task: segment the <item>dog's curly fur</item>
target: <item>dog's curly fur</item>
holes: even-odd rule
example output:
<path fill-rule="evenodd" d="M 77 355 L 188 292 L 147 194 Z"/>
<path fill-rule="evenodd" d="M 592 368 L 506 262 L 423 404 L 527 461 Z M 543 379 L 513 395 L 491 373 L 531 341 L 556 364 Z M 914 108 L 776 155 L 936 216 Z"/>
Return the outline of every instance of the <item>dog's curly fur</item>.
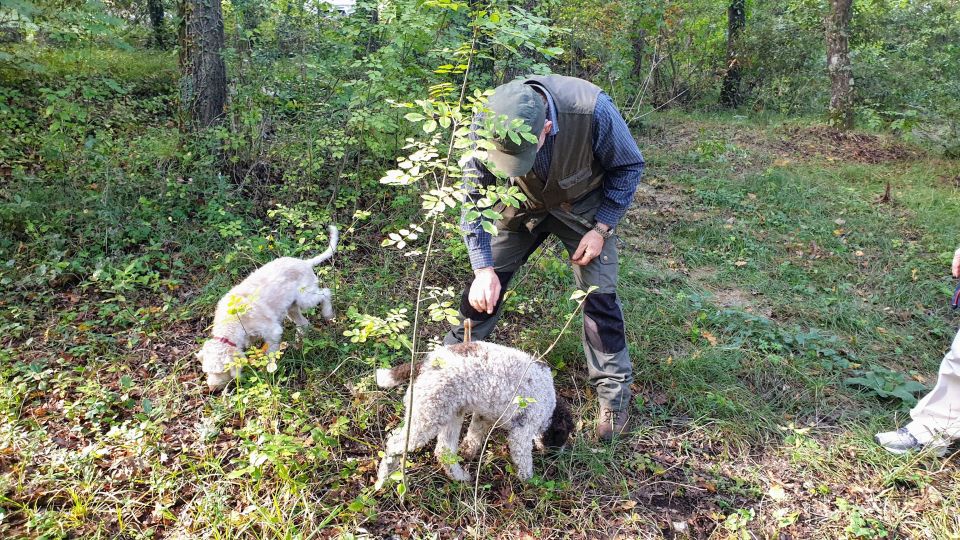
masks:
<path fill-rule="evenodd" d="M 411 369 L 416 369 L 409 446 L 410 451 L 420 448 L 436 437 L 435 454 L 449 477 L 459 481 L 470 481 L 470 475 L 455 456 L 466 459 L 475 458 L 488 434 L 495 426 L 507 429 L 511 456 L 519 477 L 525 481 L 533 476 L 532 450 L 534 445 L 558 448 L 564 445 L 574 425 L 570 411 L 556 394 L 549 366 L 520 350 L 485 342 L 472 342 L 437 348 L 423 362 L 414 366 L 408 363 L 394 368 L 377 370 L 377 384 L 388 389 L 407 380 Z M 389 476 L 398 467 L 406 441 L 406 430 L 399 426 L 388 437 L 384 457 L 379 466 L 376 488 L 380 488 Z M 461 428 L 465 414 L 473 416 L 465 438 L 457 451 Z M 411 394 L 409 387 L 403 400 L 409 411 Z"/>
<path fill-rule="evenodd" d="M 330 289 L 318 287 L 319 281 L 312 268 L 329 259 L 335 253 L 339 231 L 332 224 L 329 228 L 330 247 L 317 257 L 309 259 L 285 257 L 275 259 L 254 272 L 233 288 L 218 302 L 212 327 L 212 339 L 208 339 L 197 354 L 202 363 L 202 369 L 207 375 L 207 383 L 210 391 L 220 390 L 239 374 L 239 368 L 232 366 L 253 337 L 263 338 L 270 352 L 278 350 L 282 332 L 282 324 L 285 317 L 290 317 L 300 330 L 310 324 L 300 310 L 321 306 L 322 317 L 330 321 L 334 316 Z"/>

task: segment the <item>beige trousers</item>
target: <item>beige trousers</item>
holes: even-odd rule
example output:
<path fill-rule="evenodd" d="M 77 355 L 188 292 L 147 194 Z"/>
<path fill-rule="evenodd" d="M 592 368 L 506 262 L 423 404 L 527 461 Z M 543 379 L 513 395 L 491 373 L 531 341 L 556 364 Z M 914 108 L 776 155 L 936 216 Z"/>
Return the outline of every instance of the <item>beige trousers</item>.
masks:
<path fill-rule="evenodd" d="M 910 412 L 912 420 L 905 428 L 922 444 L 926 444 L 940 435 L 949 440 L 960 438 L 960 331 L 952 342 L 951 347 L 942 360 L 936 385 L 928 394 L 924 396 Z"/>

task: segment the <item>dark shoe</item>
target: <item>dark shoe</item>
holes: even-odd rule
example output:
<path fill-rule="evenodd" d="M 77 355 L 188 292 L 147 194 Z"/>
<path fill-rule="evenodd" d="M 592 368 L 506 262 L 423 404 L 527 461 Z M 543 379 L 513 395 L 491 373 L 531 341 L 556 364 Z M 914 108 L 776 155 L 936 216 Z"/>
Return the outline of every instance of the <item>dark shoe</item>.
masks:
<path fill-rule="evenodd" d="M 935 455 L 942 458 L 946 453 L 949 445 L 943 440 L 939 438 L 933 440 L 926 444 L 922 444 L 905 428 L 901 428 L 895 431 L 879 433 L 875 435 L 876 442 L 889 452 L 896 455 L 900 455 L 912 452 L 920 452 L 928 449 Z"/>
<path fill-rule="evenodd" d="M 599 441 L 609 442 L 625 432 L 629 421 L 629 413 L 626 409 L 618 411 L 601 406 L 600 413 L 596 429 L 596 435 Z"/>

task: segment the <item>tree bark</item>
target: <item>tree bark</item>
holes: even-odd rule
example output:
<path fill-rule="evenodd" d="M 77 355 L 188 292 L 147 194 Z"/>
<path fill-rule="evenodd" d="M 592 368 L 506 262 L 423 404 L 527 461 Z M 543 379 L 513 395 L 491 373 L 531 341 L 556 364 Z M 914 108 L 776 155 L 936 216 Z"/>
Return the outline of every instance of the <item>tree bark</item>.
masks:
<path fill-rule="evenodd" d="M 633 57 L 633 65 L 631 75 L 635 79 L 640 80 L 643 75 L 643 62 L 646 51 L 646 33 L 644 29 L 638 28 L 635 32 L 631 41 L 631 45 Z"/>
<path fill-rule="evenodd" d="M 739 55 L 739 43 L 741 35 L 746 23 L 745 0 L 732 0 L 728 6 L 727 65 L 720 95 L 720 104 L 732 108 L 737 107 L 741 102 L 740 85 L 742 76 Z"/>
<path fill-rule="evenodd" d="M 853 84 L 852 69 L 849 53 L 849 25 L 852 13 L 852 0 L 830 0 L 830 11 L 826 23 L 826 32 L 828 71 L 831 81 L 831 94 L 829 106 L 829 115 L 830 125 L 845 130 L 853 127 Z"/>
<path fill-rule="evenodd" d="M 186 118 L 181 126 L 192 131 L 216 125 L 223 117 L 227 91 L 226 72 L 223 56 L 224 32 L 220 0 L 179 0 L 181 20 L 180 32 L 181 108 Z"/>
<path fill-rule="evenodd" d="M 157 48 L 166 49 L 167 45 L 166 31 L 164 19 L 165 14 L 162 0 L 147 0 L 148 9 L 154 35 L 154 44 Z"/>
<path fill-rule="evenodd" d="M 381 48 L 382 44 L 379 38 L 379 17 L 378 6 L 374 3 L 358 6 L 362 9 L 367 9 L 368 11 L 367 18 L 370 23 L 370 28 L 367 46 L 367 55 L 371 54 L 377 51 Z"/>

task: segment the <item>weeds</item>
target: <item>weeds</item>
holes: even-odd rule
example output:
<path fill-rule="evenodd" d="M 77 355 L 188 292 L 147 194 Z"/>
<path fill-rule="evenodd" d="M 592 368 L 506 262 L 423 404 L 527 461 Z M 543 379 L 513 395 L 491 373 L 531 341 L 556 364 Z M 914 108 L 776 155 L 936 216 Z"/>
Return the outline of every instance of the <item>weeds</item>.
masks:
<path fill-rule="evenodd" d="M 902 409 L 931 378 L 958 321 L 945 310 L 947 264 L 954 244 L 958 203 L 952 188 L 937 180 L 957 163 L 929 159 L 868 165 L 803 154 L 782 146 L 780 127 L 737 120 L 731 131 L 728 120 L 662 115 L 642 145 L 653 166 L 652 206 L 635 206 L 620 233 L 624 240 L 620 289 L 636 368 L 634 434 L 609 448 L 588 441 L 595 397 L 585 384 L 576 319 L 546 357 L 581 426 L 571 447 L 557 455 L 537 455 L 533 482 L 516 484 L 498 444 L 483 457 L 483 482 L 476 491 L 449 483 L 425 455 L 410 455 L 403 503 L 370 490 L 386 428 L 401 421 L 399 400 L 374 388 L 371 368 L 395 363 L 411 351 L 412 313 L 422 310 L 417 340 L 438 340 L 447 326 L 466 259 L 456 226 L 438 226 L 422 299 L 415 300 L 419 273 L 405 255 L 427 236 L 409 225 L 451 196 L 441 189 L 423 208 L 414 192 L 387 191 L 375 181 L 382 164 L 356 159 L 360 135 L 401 114 L 383 111 L 307 136 L 313 124 L 265 149 L 248 146 L 253 135 L 231 143 L 239 170 L 248 157 L 266 158 L 282 176 L 217 176 L 205 143 L 180 141 L 170 125 L 173 59 L 113 51 L 78 54 L 46 50 L 37 61 L 49 66 L 35 86 L 0 90 L 17 109 L 1 117 L 14 142 L 0 141 L 1 158 L 14 170 L 0 189 L 0 503 L 0 534 L 6 538 L 100 538 L 400 536 L 570 537 L 655 536 L 685 529 L 693 535 L 832 537 L 956 536 L 957 473 L 952 461 L 885 456 L 870 440 L 871 433 L 903 423 Z M 350 222 L 334 264 L 317 270 L 335 291 L 341 319 L 288 340 L 280 359 L 251 350 L 239 382 L 226 394 L 206 396 L 194 353 L 215 301 L 236 280 L 275 255 L 307 255 L 325 246 L 325 224 Z M 495 341 L 546 351 L 556 336 L 556 323 L 571 311 L 564 258 L 548 244 L 515 280 Z M 291 119 L 311 114 L 301 89 L 329 74 L 323 66 L 296 83 L 296 69 L 284 65 L 275 85 Z M 894 205 L 872 204 L 886 178 L 895 178 Z M 382 154 L 393 148 L 383 133 L 364 143 Z M 407 242 L 396 250 L 380 249 L 385 239 Z M 693 139 L 659 137 L 687 131 Z"/>

